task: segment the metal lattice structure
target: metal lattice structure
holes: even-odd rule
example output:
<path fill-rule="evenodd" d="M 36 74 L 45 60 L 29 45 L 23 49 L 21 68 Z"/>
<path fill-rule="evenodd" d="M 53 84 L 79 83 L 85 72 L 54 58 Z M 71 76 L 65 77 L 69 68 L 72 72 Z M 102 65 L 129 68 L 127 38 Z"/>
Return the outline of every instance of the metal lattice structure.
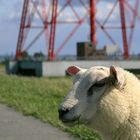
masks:
<path fill-rule="evenodd" d="M 121 34 L 120 38 L 122 39 L 122 42 L 124 58 L 128 59 L 129 55 L 129 50 L 131 46 L 133 40 L 133 36 L 135 28 L 136 23 L 140 21 L 140 13 L 139 15 L 140 9 L 139 11 L 140 5 L 140 0 L 114 0 L 110 9 L 101 22 L 98 18 L 98 5 L 104 0 L 77 0 L 79 5 L 79 6 L 83 7 L 84 11 L 85 11 L 83 15 L 81 17 L 81 13 L 77 12 L 75 8 L 75 0 L 24 0 L 23 9 L 21 19 L 20 29 L 19 33 L 17 46 L 16 53 L 16 57 L 17 59 L 21 57 L 22 57 L 23 53 L 24 52 L 29 50 L 43 33 L 45 34 L 47 50 L 46 51 L 48 55 L 48 60 L 54 60 L 55 58 L 59 53 L 65 46 L 68 41 L 72 38 L 74 34 L 88 18 L 90 20 L 89 24 L 90 32 L 90 41 L 96 46 L 99 41 L 100 43 L 100 39 L 97 38 L 97 32 L 99 29 L 104 33 L 107 38 L 112 44 L 116 44 L 117 43 L 110 33 L 110 30 L 120 30 Z M 73 29 L 70 32 L 65 38 L 57 49 L 55 49 L 56 30 L 58 25 L 59 25 L 62 24 L 73 25 Z M 27 40 L 29 31 L 34 29 L 35 28 L 40 28 L 41 30 L 30 42 L 30 43 L 25 46 L 26 38 Z M 64 19 L 59 20 L 61 19 L 58 18 L 63 14 L 64 10 L 69 7 L 71 11 L 74 16 L 74 18 L 70 20 Z M 114 23 L 114 24 L 109 25 L 110 20 L 113 15 L 116 8 L 118 8 L 119 13 L 118 16 L 120 20 L 118 25 Z M 34 16 L 38 14 L 38 21 L 39 19 L 42 23 L 40 26 L 32 24 Z M 63 2 L 63 4 L 60 8 L 59 4 Z"/>

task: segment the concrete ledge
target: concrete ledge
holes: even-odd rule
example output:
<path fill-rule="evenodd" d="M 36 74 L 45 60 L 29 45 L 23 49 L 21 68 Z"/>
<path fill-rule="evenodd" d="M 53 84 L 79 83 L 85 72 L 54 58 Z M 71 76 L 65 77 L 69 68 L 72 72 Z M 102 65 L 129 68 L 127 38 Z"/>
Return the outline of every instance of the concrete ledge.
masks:
<path fill-rule="evenodd" d="M 28 74 L 30 74 L 36 76 L 65 76 L 66 74 L 66 70 L 68 66 L 74 65 L 85 68 L 88 68 L 99 65 L 105 66 L 109 66 L 108 67 L 112 65 L 117 66 L 119 66 L 125 69 L 134 70 L 140 71 L 140 61 L 132 60 L 127 61 L 127 60 L 120 61 L 108 60 L 99 60 L 93 61 L 94 60 L 90 61 L 56 61 L 52 62 L 46 61 L 9 61 L 6 66 L 6 70 L 8 74 L 21 74 L 26 75 L 26 71 L 28 76 Z"/>
<path fill-rule="evenodd" d="M 6 63 L 6 73 L 9 74 L 25 75 L 28 76 L 43 76 L 42 73 L 42 61 L 9 61 L 7 62 Z"/>

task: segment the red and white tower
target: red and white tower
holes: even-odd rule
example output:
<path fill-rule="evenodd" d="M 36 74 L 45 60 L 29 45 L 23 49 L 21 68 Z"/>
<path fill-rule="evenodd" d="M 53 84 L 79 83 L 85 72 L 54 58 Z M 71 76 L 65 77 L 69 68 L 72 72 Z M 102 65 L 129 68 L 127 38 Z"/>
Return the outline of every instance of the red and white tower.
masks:
<path fill-rule="evenodd" d="M 131 1 L 125 0 L 114 0 L 111 5 L 109 12 L 105 15 L 104 19 L 101 22 L 98 18 L 98 10 L 99 12 L 98 5 L 104 0 L 76 0 L 78 1 L 78 5 L 82 7 L 85 11 L 84 14 L 79 13 L 75 8 L 75 0 L 24 0 L 23 9 L 21 19 L 20 29 L 19 33 L 17 46 L 16 51 L 16 57 L 17 59 L 21 57 L 22 57 L 23 52 L 28 51 L 40 37 L 43 33 L 44 33 L 46 40 L 46 44 L 47 48 L 46 51 L 48 55 L 48 60 L 54 60 L 55 58 L 59 53 L 65 46 L 68 41 L 72 38 L 74 34 L 82 24 L 84 24 L 87 19 L 90 19 L 89 28 L 90 26 L 90 41 L 96 46 L 99 41 L 100 43 L 100 37 L 97 37 L 97 33 L 99 30 L 103 32 L 108 40 L 113 44 L 117 43 L 115 39 L 116 38 L 113 38 L 111 30 L 118 30 L 121 32 L 121 36 L 118 36 L 121 38 L 122 42 L 124 58 L 128 59 L 129 55 L 129 48 L 130 48 L 133 41 L 133 37 L 136 23 L 140 21 L 140 16 L 139 12 L 140 6 L 140 0 L 135 0 Z M 62 42 L 59 47 L 56 48 L 56 43 L 55 45 L 56 37 L 56 30 L 58 25 L 61 25 L 59 24 L 64 25 L 72 25 L 73 23 L 73 27 L 69 34 L 62 40 Z M 70 21 L 66 19 L 62 20 L 59 20 L 59 18 L 64 12 L 66 8 L 69 8 L 74 16 L 74 18 Z M 28 37 L 29 31 L 39 27 L 42 30 L 31 40 L 30 40 L 29 44 L 25 43 Z M 109 23 L 112 16 L 117 8 L 119 12 L 118 16 L 120 20 L 118 25 L 111 23 L 110 25 Z M 38 14 L 38 20 L 40 20 L 41 24 L 39 25 L 34 25 L 32 24 L 34 16 Z M 64 3 L 62 4 L 60 8 L 60 3 Z"/>

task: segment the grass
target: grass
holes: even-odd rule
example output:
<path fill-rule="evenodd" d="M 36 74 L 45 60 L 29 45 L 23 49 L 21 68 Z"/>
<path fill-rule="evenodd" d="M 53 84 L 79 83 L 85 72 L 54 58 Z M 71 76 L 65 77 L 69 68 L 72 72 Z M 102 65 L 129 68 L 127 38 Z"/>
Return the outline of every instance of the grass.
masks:
<path fill-rule="evenodd" d="M 71 79 L 69 78 L 64 77 L 58 78 L 44 78 L 26 77 L 22 77 L 10 75 L 11 76 L 4 74 L 4 69 L 2 65 L 0 65 L 0 103 L 2 103 L 14 108 L 18 111 L 26 115 L 32 116 L 41 120 L 44 122 L 47 122 L 67 132 L 68 132 L 77 137 L 79 137 L 84 140 L 101 140 L 100 136 L 95 132 L 85 127 L 86 126 L 79 125 L 70 128 L 65 126 L 59 121 L 58 116 L 58 111 L 57 113 L 58 106 L 67 92 L 71 84 Z"/>

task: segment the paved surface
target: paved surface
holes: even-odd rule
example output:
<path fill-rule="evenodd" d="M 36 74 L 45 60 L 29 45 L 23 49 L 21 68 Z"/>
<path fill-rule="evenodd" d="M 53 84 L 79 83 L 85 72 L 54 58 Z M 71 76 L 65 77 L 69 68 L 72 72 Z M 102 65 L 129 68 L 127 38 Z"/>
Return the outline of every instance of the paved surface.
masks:
<path fill-rule="evenodd" d="M 63 132 L 56 128 L 55 128 L 48 124 L 40 122 L 40 121 L 36 119 L 31 117 L 27 117 L 23 116 L 19 113 L 15 112 L 14 110 L 3 105 L 0 105 L 0 140 L 76 140 L 76 139 Z"/>

